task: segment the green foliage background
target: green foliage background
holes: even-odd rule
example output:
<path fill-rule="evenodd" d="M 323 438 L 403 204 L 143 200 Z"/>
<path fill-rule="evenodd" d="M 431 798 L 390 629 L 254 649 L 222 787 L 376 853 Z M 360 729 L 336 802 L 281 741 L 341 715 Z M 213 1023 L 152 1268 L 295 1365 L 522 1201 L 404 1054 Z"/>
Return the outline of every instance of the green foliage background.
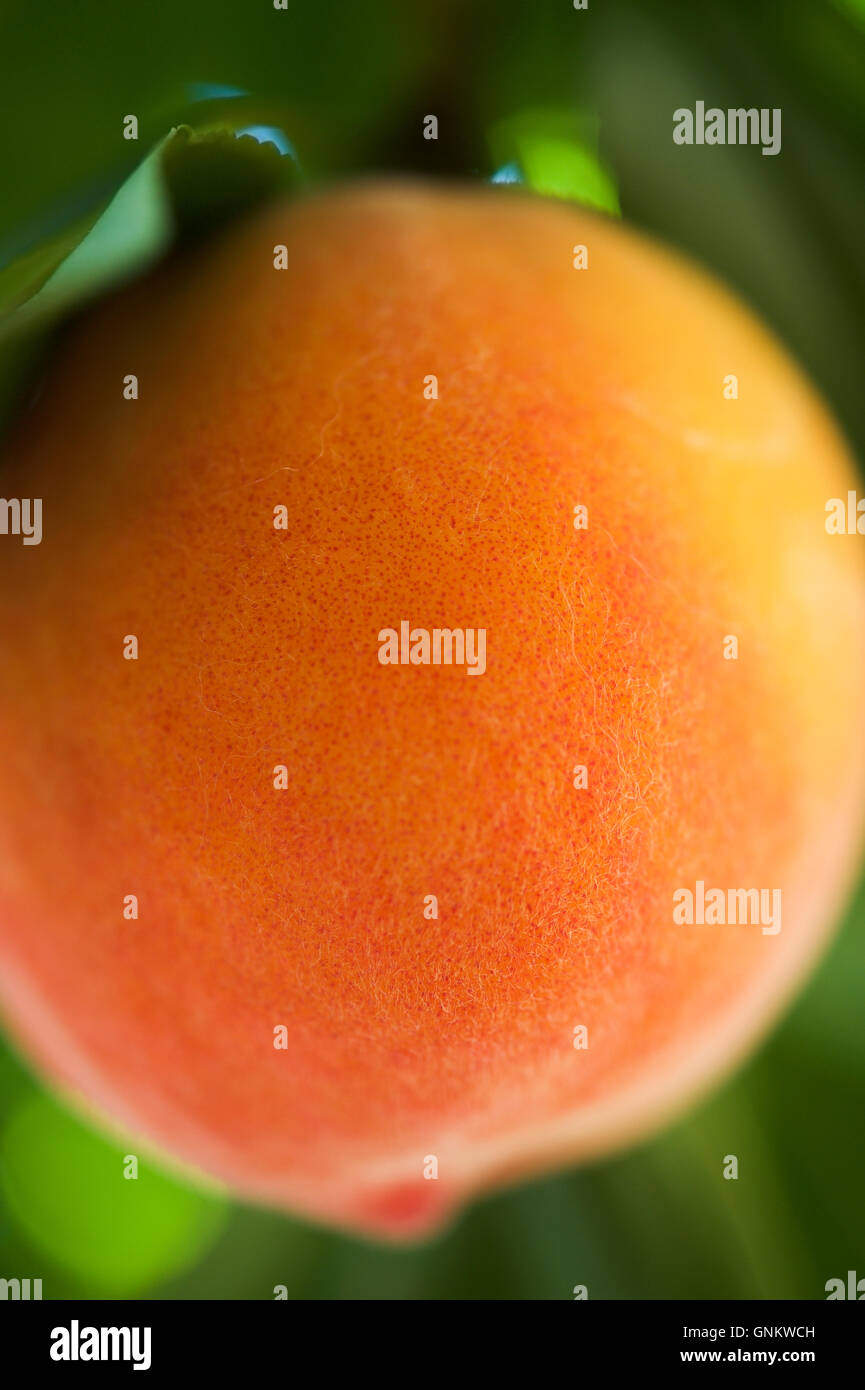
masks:
<path fill-rule="evenodd" d="M 865 81 L 865 2 L 856 0 L 713 0 L 695 6 L 661 0 L 589 0 L 588 11 L 574 11 L 570 0 L 321 0 L 274 11 L 272 0 L 83 0 L 45 7 L 27 0 L 0 0 L 0 293 L 4 267 L 92 218 L 152 145 L 179 123 L 277 127 L 287 135 L 309 180 L 380 170 L 483 179 L 511 163 L 542 190 L 617 202 L 625 218 L 662 236 L 713 268 L 773 325 L 814 378 L 842 422 L 860 459 L 865 456 Z M 122 1181 L 124 1146 L 93 1131 L 46 1093 L 9 1049 L 0 1050 L 0 1277 L 42 1277 L 45 1297 L 269 1298 L 278 1283 L 294 1298 L 570 1298 L 574 1284 L 587 1284 L 590 1298 L 823 1298 L 826 1279 L 865 1268 L 865 1208 L 861 1196 L 865 1126 L 865 898 L 860 894 L 821 968 L 780 1028 L 739 1074 L 658 1139 L 613 1160 L 488 1198 L 434 1243 L 398 1250 L 356 1241 L 226 1198 L 143 1164 L 138 1182 Z M 783 148 L 773 159 L 752 148 L 681 148 L 671 142 L 672 110 L 701 99 L 708 105 L 783 108 Z M 0 352 L 0 402 L 21 355 Z M 141 120 L 138 145 L 121 140 L 122 118 L 132 112 Z M 727 1152 L 741 1159 L 738 1183 L 720 1176 Z M 439 141 L 421 139 L 425 114 L 440 118 Z"/>

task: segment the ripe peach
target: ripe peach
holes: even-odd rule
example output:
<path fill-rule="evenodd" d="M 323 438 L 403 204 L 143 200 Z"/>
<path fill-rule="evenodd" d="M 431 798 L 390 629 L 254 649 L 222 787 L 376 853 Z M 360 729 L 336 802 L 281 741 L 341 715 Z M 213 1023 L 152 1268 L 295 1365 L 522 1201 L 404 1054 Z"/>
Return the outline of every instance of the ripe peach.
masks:
<path fill-rule="evenodd" d="M 753 317 L 707 278 L 616 222 L 506 189 L 452 190 L 397 182 L 354 186 L 272 207 L 112 297 L 66 334 L 39 400 L 5 447 L 5 495 L 43 499 L 43 544 L 0 535 L 0 955 L 5 1013 L 15 1034 L 50 1075 L 121 1125 L 247 1194 L 349 1226 L 397 1236 L 432 1227 L 477 1187 L 622 1144 L 660 1122 L 743 1054 L 801 980 L 839 906 L 857 851 L 865 774 L 860 724 L 865 695 L 865 591 L 860 541 L 825 530 L 826 502 L 855 486 L 843 442 L 803 378 Z M 381 663 L 382 633 L 413 631 L 483 630 L 487 666 Z M 678 893 L 780 889 L 783 916 L 689 923 L 673 916 Z M 126 375 L 138 376 L 139 399 L 123 398 Z M 587 246 L 588 268 L 574 269 L 574 245 Z"/>

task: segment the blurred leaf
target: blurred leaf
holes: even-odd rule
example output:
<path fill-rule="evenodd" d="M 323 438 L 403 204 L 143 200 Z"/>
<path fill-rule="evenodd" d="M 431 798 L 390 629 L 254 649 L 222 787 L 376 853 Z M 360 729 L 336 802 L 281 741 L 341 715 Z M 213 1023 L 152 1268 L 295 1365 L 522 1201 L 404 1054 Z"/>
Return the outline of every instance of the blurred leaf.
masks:
<path fill-rule="evenodd" d="M 278 146 L 279 132 L 260 127 L 262 138 L 252 133 L 221 128 L 195 131 L 181 126 L 163 142 L 161 163 L 167 194 L 180 236 L 186 239 L 214 229 L 267 197 L 296 188 L 299 182 L 298 166 L 291 155 L 282 153 Z"/>
<path fill-rule="evenodd" d="M 21 1230 L 42 1254 L 100 1296 L 128 1297 L 198 1261 L 217 1235 L 224 1218 L 224 1201 L 219 1197 L 192 1189 L 141 1161 L 136 1179 L 124 1178 L 125 1149 L 90 1130 L 45 1095 L 33 1095 L 12 1113 L 0 1137 L 0 1183 L 11 1213 Z"/>
<path fill-rule="evenodd" d="M 488 134 L 495 165 L 519 170 L 526 185 L 540 194 L 574 200 L 618 216 L 620 209 L 615 183 L 601 161 L 597 151 L 597 128 L 595 122 L 573 109 L 543 109 L 524 112 L 495 123 Z M 496 179 L 503 182 L 501 169 Z"/>
<path fill-rule="evenodd" d="M 138 166 L 108 202 L 36 246 L 0 272 L 0 427 L 8 416 L 39 359 L 46 333 L 71 311 L 150 266 L 179 238 L 188 239 L 212 230 L 259 201 L 297 185 L 297 164 L 272 142 L 225 128 L 197 130 L 180 126 L 171 131 Z"/>
<path fill-rule="evenodd" d="M 226 129 L 198 131 L 182 126 L 171 131 L 147 156 L 105 207 L 34 249 L 0 273 L 0 332 L 0 338 L 49 322 L 98 293 L 141 271 L 157 259 L 178 235 L 189 236 L 211 229 L 263 198 L 296 183 L 296 165 L 273 145 Z"/>
<path fill-rule="evenodd" d="M 397 0 L 322 0 L 277 11 L 270 0 L 244 7 L 235 0 L 184 0 L 183 4 L 155 4 L 142 0 L 79 0 L 78 4 L 52 6 L 50 18 L 31 0 L 6 0 L 0 7 L 4 121 L 0 123 L 0 164 L 4 181 L 0 212 L 0 260 L 27 248 L 35 227 L 61 202 L 75 202 L 85 188 L 97 197 L 107 176 L 118 182 L 129 170 L 135 147 L 121 138 L 124 114 L 137 113 L 142 149 L 149 149 L 171 126 L 213 124 L 211 116 L 232 126 L 276 125 L 288 132 L 306 170 L 318 177 L 367 166 L 376 160 L 378 133 L 407 114 L 421 138 L 417 99 L 439 51 L 448 59 L 447 3 L 400 4 Z M 207 100 L 207 121 L 201 121 L 201 100 Z"/>

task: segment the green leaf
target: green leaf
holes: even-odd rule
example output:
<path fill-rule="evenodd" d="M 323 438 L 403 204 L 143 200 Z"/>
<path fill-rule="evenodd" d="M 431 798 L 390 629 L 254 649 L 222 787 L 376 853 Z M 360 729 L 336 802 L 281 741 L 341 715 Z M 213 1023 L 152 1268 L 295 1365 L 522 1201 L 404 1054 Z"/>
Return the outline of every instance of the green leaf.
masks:
<path fill-rule="evenodd" d="M 4 424 L 39 361 L 49 333 L 65 316 L 100 294 L 146 270 L 176 242 L 207 234 L 254 204 L 296 186 L 298 177 L 294 161 L 271 144 L 226 128 L 195 130 L 183 125 L 172 130 L 138 166 L 106 204 L 31 250 L 0 272 L 0 427 Z"/>
<path fill-rule="evenodd" d="M 571 109 L 551 108 L 525 111 L 494 124 L 489 132 L 489 141 L 495 163 L 504 167 L 513 166 L 521 173 L 520 182 L 542 195 L 571 199 L 615 215 L 620 213 L 617 190 L 613 179 L 602 162 L 597 150 L 597 122 L 587 115 Z"/>
<path fill-rule="evenodd" d="M 37 1252 L 79 1283 L 89 1296 L 131 1297 L 196 1263 L 218 1237 L 226 1216 L 226 1200 L 220 1191 L 198 1188 L 146 1158 L 138 1159 L 137 1145 L 104 1137 L 46 1095 L 36 1093 L 24 1100 L 8 1119 L 0 1135 L 0 1187 L 13 1221 Z M 49 1270 L 44 1296 L 53 1296 Z M 128 1162 L 133 1155 L 138 1161 L 136 1169 Z"/>

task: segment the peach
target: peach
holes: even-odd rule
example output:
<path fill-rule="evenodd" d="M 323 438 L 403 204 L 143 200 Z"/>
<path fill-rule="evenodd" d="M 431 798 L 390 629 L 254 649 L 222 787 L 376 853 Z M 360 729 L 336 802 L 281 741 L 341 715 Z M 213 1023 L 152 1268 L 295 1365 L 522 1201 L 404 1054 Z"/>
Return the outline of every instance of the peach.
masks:
<path fill-rule="evenodd" d="M 744 1055 L 801 981 L 840 908 L 859 850 L 864 784 L 865 590 L 860 539 L 826 530 L 827 503 L 856 487 L 849 454 L 821 403 L 766 330 L 710 279 L 619 223 L 509 189 L 458 189 L 394 181 L 354 185 L 270 207 L 102 302 L 64 335 L 40 396 L 5 444 L 5 497 L 43 499 L 42 544 L 0 535 L 0 958 L 5 1018 L 28 1055 L 87 1108 L 243 1194 L 355 1229 L 397 1237 L 432 1229 L 476 1189 L 613 1149 L 657 1127 Z"/>

